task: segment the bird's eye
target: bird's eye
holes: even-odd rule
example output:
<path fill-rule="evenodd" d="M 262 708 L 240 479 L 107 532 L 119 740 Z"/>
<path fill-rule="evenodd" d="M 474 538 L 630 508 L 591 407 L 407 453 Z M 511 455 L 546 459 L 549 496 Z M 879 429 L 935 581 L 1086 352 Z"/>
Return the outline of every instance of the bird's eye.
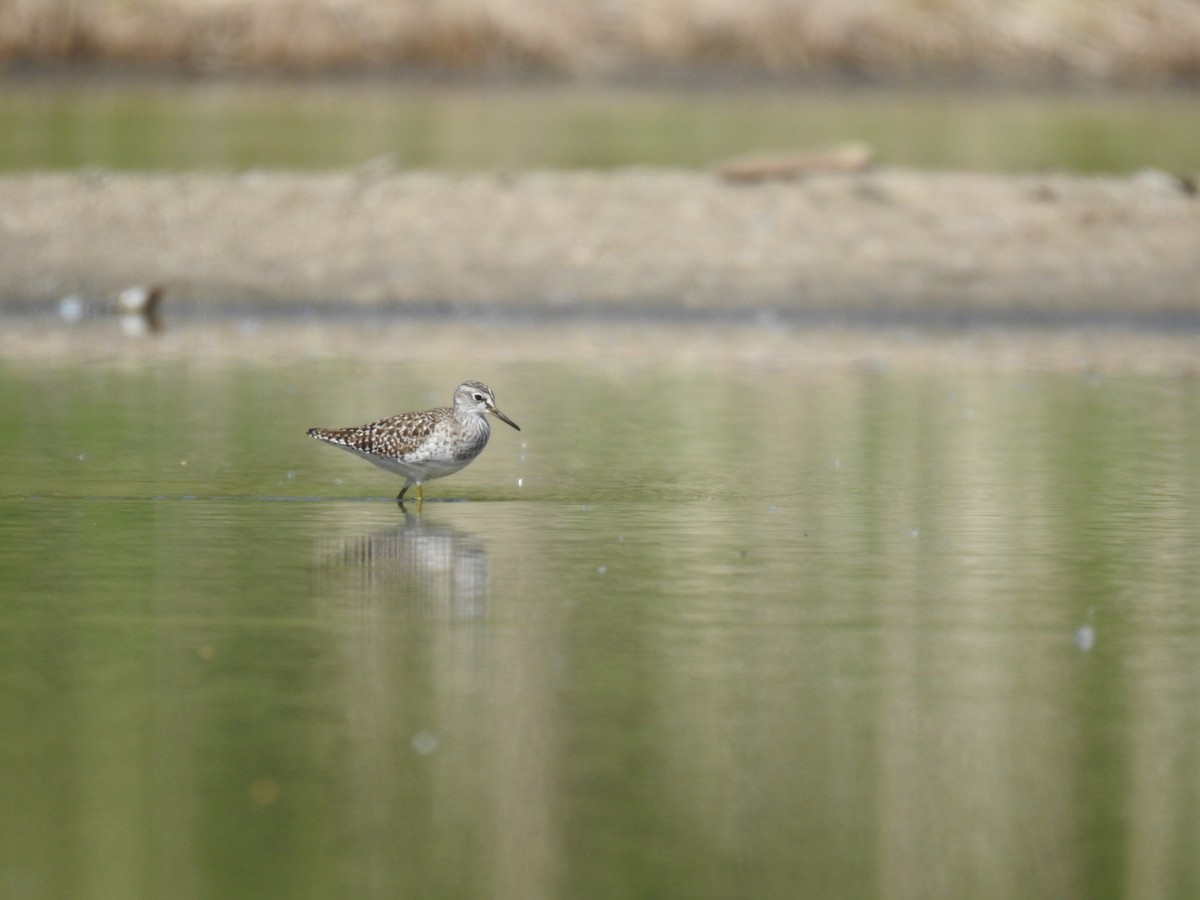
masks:
<path fill-rule="evenodd" d="M 475 393 L 474 396 L 475 401 L 479 402 L 483 402 L 485 399 L 484 395 L 479 393 Z"/>

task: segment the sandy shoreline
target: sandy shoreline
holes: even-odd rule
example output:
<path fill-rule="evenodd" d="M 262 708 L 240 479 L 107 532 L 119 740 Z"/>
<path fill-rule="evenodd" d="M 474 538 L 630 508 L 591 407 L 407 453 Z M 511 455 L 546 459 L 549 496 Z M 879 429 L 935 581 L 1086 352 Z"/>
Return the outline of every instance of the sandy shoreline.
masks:
<path fill-rule="evenodd" d="M 162 283 L 171 303 L 200 310 L 232 305 L 415 310 L 478 308 L 526 313 L 604 310 L 614 314 L 674 310 L 740 314 L 757 310 L 795 318 L 831 316 L 849 319 L 961 316 L 1015 322 L 1085 318 L 1200 322 L 1200 201 L 1172 176 L 1149 172 L 1127 178 L 924 173 L 889 169 L 751 184 L 730 184 L 711 173 L 690 171 L 546 172 L 460 176 L 367 168 L 323 174 L 26 174 L 0 178 L 0 310 L 45 308 L 71 293 L 102 300 L 133 284 Z"/>

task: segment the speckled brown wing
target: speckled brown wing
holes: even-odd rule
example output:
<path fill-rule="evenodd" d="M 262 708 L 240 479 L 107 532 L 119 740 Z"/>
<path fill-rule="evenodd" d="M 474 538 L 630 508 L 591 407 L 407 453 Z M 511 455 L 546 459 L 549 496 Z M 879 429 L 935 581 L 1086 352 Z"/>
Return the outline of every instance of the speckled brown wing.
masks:
<path fill-rule="evenodd" d="M 308 430 L 308 435 L 329 443 L 353 449 L 369 455 L 398 459 L 403 459 L 421 447 L 429 437 L 441 415 L 450 415 L 450 409 L 437 409 L 390 417 L 360 426 L 330 429 L 314 428 Z"/>

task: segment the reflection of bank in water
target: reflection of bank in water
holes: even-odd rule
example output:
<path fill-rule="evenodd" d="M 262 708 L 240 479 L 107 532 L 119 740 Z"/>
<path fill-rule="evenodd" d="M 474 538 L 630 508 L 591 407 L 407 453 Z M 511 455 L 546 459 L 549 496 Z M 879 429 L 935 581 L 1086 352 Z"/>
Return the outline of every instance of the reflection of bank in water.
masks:
<path fill-rule="evenodd" d="M 424 611 L 434 616 L 465 619 L 484 616 L 488 589 L 489 563 L 485 546 L 479 539 L 447 525 L 425 523 L 420 516 L 405 512 L 405 524 L 396 528 L 358 537 L 319 538 L 314 549 L 314 560 L 322 582 L 323 594 L 371 594 L 380 600 L 403 602 L 412 609 Z"/>

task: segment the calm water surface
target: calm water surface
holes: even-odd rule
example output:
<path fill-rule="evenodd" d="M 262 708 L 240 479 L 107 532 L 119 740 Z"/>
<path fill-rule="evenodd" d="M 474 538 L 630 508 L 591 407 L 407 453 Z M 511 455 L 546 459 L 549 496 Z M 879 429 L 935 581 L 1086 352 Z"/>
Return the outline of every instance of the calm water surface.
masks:
<path fill-rule="evenodd" d="M 354 83 L 144 82 L 114 79 L 24 80 L 0 80 L 0 170 L 101 168 L 155 170 L 348 167 L 386 156 L 401 167 L 458 171 L 543 168 L 704 167 L 741 153 L 819 148 L 852 141 L 869 143 L 885 166 L 1022 171 L 1130 172 L 1150 166 L 1181 173 L 1200 171 L 1200 108 L 1191 92 L 1102 93 L 1012 93 L 989 91 L 787 88 L 680 90 L 533 86 L 443 86 L 379 82 Z"/>
<path fill-rule="evenodd" d="M 958 377 L 901 369 L 518 363 L 373 367 L 368 363 L 206 365 L 165 360 L 95 365 L 0 363 L 0 597 L 0 895 L 15 897 L 795 897 L 1189 896 L 1200 887 L 1200 383 L 1183 377 L 967 372 Z M 396 507 L 397 478 L 303 436 L 308 425 L 342 425 L 444 400 L 463 376 L 487 379 L 521 433 L 499 426 L 486 453 L 462 474 L 430 485 L 423 509 Z"/>

